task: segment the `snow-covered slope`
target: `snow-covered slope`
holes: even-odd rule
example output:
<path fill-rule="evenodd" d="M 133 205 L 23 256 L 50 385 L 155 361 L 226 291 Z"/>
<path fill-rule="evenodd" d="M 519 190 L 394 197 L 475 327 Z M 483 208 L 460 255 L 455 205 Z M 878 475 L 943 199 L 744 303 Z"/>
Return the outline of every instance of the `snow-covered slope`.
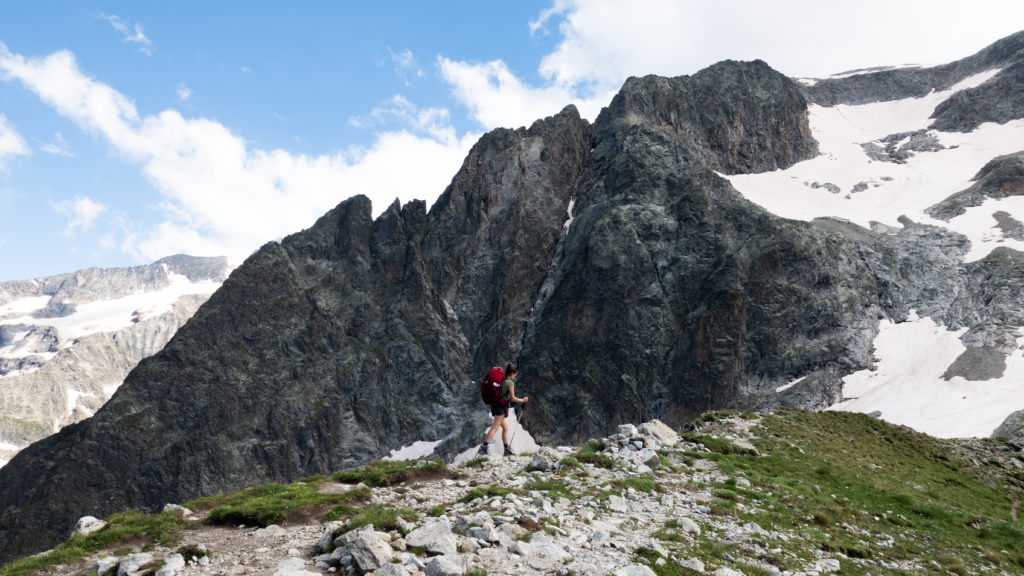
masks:
<path fill-rule="evenodd" d="M 936 205 L 973 186 L 992 159 L 1024 150 L 1024 119 L 981 123 L 971 131 L 934 131 L 936 108 L 953 98 L 975 98 L 973 90 L 987 90 L 997 82 L 1007 83 L 1002 66 L 992 66 L 922 95 L 886 100 L 875 95 L 883 90 L 871 83 L 907 86 L 923 76 L 917 67 L 895 72 L 836 75 L 850 80 L 852 88 L 871 97 L 848 96 L 846 100 L 871 99 L 869 103 L 809 105 L 810 126 L 822 152 L 818 157 L 769 173 L 725 176 L 745 197 L 779 216 L 806 221 L 823 218 L 838 218 L 882 234 L 892 234 L 919 225 L 938 227 L 963 236 L 970 242 L 965 255 L 943 247 L 946 256 L 963 265 L 982 260 L 1001 247 L 1024 252 L 1024 199 L 1017 181 L 1005 182 L 997 192 L 974 202 L 961 203 L 961 213 L 945 220 L 936 218 Z M 1024 335 L 1015 344 L 996 346 L 976 339 L 962 340 L 974 326 L 950 327 L 912 313 L 900 324 L 884 318 L 874 344 L 877 367 L 845 376 L 842 400 L 831 409 L 881 413 L 882 418 L 941 437 L 988 436 L 1009 414 L 1024 407 Z M 942 67 L 934 74 L 950 76 L 980 56 Z M 1001 107 L 1012 109 L 1014 96 L 1009 93 Z M 800 79 L 805 87 L 819 86 L 817 79 Z M 948 302 L 957 302 L 958 294 L 943 294 Z"/>
<path fill-rule="evenodd" d="M 141 359 L 158 351 L 219 286 L 230 270 L 225 258 L 197 258 L 174 255 L 147 266 L 110 270 L 90 269 L 48 278 L 0 283 L 0 466 L 21 448 L 66 426 L 90 416 L 112 396 L 126 375 Z"/>

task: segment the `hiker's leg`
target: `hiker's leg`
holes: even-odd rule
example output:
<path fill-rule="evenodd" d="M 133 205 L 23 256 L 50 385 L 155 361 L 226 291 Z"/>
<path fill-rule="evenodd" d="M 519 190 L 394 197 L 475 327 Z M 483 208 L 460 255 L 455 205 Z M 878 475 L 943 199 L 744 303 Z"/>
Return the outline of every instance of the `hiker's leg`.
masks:
<path fill-rule="evenodd" d="M 507 431 L 507 424 L 504 424 L 505 416 L 495 416 L 494 421 L 491 428 L 485 437 L 485 444 L 489 444 L 493 439 L 499 427 L 504 427 Z"/>
<path fill-rule="evenodd" d="M 503 444 L 507 446 L 509 443 L 509 427 L 506 420 L 503 416 L 502 419 L 501 425 L 502 431 L 502 436 Z"/>

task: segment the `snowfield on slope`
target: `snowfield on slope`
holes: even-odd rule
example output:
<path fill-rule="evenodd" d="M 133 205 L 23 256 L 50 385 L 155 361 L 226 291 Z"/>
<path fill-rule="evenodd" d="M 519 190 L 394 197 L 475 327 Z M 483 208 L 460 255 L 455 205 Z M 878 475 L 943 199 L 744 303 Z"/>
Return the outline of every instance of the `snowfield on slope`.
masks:
<path fill-rule="evenodd" d="M 973 246 L 966 258 L 968 262 L 979 260 L 1000 245 L 1024 251 L 1024 241 L 1004 238 L 992 214 L 1003 210 L 1018 220 L 1024 221 L 1024 197 L 988 201 L 947 222 L 933 219 L 923 211 L 971 185 L 971 180 L 988 161 L 998 156 L 1024 150 L 1024 120 L 1015 120 L 1002 125 L 987 122 L 969 134 L 929 131 L 947 148 L 932 152 L 918 152 L 903 164 L 872 160 L 861 146 L 891 135 L 926 129 L 931 122 L 929 118 L 937 105 L 959 91 L 980 85 L 1000 71 L 991 71 L 968 78 L 947 91 L 932 93 L 924 97 L 852 106 L 840 105 L 829 108 L 813 105 L 809 106 L 809 120 L 812 131 L 820 146 L 820 155 L 786 169 L 767 173 L 724 176 L 748 199 L 779 216 L 806 221 L 821 217 L 838 217 L 868 228 L 873 220 L 899 229 L 898 216 L 905 215 L 915 222 L 943 227 L 967 236 Z M 814 182 L 839 186 L 840 193 L 833 193 L 823 187 L 811 188 Z M 862 183 L 868 185 L 864 191 L 854 192 L 854 187 Z"/>
<path fill-rule="evenodd" d="M 915 222 L 946 228 L 966 236 L 972 245 L 964 261 L 978 261 L 1000 245 L 1024 252 L 1024 241 L 1004 237 L 993 214 L 1002 210 L 1018 221 L 1024 221 L 1024 197 L 989 199 L 947 222 L 930 218 L 924 210 L 971 186 L 974 175 L 994 157 L 1024 150 L 1024 119 L 1001 124 L 986 123 L 969 133 L 927 132 L 946 148 L 935 151 L 917 151 L 902 164 L 871 159 L 861 144 L 873 143 L 884 148 L 880 140 L 891 135 L 928 129 L 935 107 L 955 93 L 984 83 L 1000 71 L 995 69 L 966 79 L 947 91 L 931 93 L 923 97 L 861 105 L 809 106 L 809 122 L 822 154 L 784 170 L 758 174 L 725 176 L 742 195 L 780 217 L 806 221 L 821 217 L 837 217 L 870 229 L 872 221 L 900 229 L 899 216 L 905 215 Z M 883 320 L 874 344 L 878 370 L 857 372 L 844 378 L 843 400 L 830 409 L 863 412 L 882 411 L 882 418 L 939 437 L 988 437 L 1010 413 L 1024 408 L 1024 348 L 1017 348 L 1006 360 L 1006 370 L 999 379 L 968 381 L 958 376 L 945 380 L 942 375 L 965 349 L 959 339 L 965 330 L 951 332 L 929 319 L 912 315 L 909 321 L 898 324 Z M 826 183 L 840 188 L 839 194 L 827 190 Z M 1024 336 L 1017 342 L 1024 347 Z"/>
<path fill-rule="evenodd" d="M 862 370 L 844 377 L 843 400 L 828 409 L 866 413 L 880 411 L 882 419 L 942 438 L 989 437 L 1010 413 L 1024 408 L 1024 335 L 1017 341 L 1021 346 L 1007 357 L 1005 371 L 1001 377 L 982 381 L 969 381 L 959 376 L 946 380 L 942 377 L 951 363 L 967 349 L 958 339 L 967 329 L 951 331 L 927 318 L 919 318 L 913 311 L 909 320 L 898 324 L 883 319 L 875 343 L 875 355 L 878 359 L 876 370 Z"/>
<path fill-rule="evenodd" d="M 63 318 L 33 318 L 30 313 L 44 307 L 49 303 L 50 297 L 28 298 L 10 303 L 0 308 L 0 315 L 16 312 L 25 314 L 0 321 L 0 325 L 17 325 L 54 326 L 66 331 L 65 339 L 71 340 L 99 332 L 109 332 L 122 329 L 147 318 L 160 315 L 171 310 L 174 303 L 184 295 L 197 294 L 213 294 L 222 284 L 212 281 L 190 282 L 186 276 L 168 272 L 170 285 L 160 290 L 151 292 L 140 292 L 119 298 L 78 304 L 74 313 Z M 3 356 L 17 353 L 9 350 Z"/>

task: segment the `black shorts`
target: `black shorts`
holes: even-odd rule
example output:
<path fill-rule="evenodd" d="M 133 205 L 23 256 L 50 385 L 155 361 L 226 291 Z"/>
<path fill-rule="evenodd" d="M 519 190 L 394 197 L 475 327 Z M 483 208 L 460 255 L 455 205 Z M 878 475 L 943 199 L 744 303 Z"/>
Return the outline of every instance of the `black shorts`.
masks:
<path fill-rule="evenodd" d="M 499 416 L 503 416 L 507 418 L 509 414 L 509 405 L 504 405 L 498 404 L 491 406 L 491 415 L 496 417 Z"/>

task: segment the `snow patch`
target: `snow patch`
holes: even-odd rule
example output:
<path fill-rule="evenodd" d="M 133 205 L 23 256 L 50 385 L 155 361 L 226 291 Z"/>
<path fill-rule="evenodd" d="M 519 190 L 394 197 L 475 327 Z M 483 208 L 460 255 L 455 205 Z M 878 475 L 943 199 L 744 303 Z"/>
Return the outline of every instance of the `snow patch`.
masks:
<path fill-rule="evenodd" d="M 37 297 L 31 297 L 13 301 L 0 307 L 0 317 L 12 314 L 26 314 L 47 306 L 52 298 L 51 296 L 41 296 Z"/>
<path fill-rule="evenodd" d="M 572 214 L 575 202 L 575 198 L 571 197 L 567 208 L 568 218 L 564 225 L 564 230 L 567 234 L 569 229 L 574 218 L 573 214 Z"/>
<path fill-rule="evenodd" d="M 923 210 L 971 186 L 971 179 L 992 157 L 1024 150 L 1024 120 L 1015 120 L 1002 125 L 987 123 L 967 134 L 932 132 L 946 148 L 935 152 L 918 152 L 903 165 L 871 160 L 860 146 L 892 134 L 926 129 L 935 107 L 958 91 L 980 85 L 1000 71 L 992 70 L 966 79 L 947 91 L 931 93 L 923 97 L 853 106 L 839 105 L 829 108 L 813 105 L 809 107 L 810 127 L 820 146 L 821 155 L 783 170 L 758 174 L 725 176 L 745 197 L 779 216 L 806 221 L 819 217 L 841 217 L 867 229 L 873 220 L 900 229 L 897 217 L 907 215 L 912 221 L 946 228 L 968 236 L 973 246 L 966 261 L 977 261 L 999 245 L 1024 251 L 1024 242 L 1005 238 L 993 231 L 992 212 L 1004 210 L 1016 219 L 1024 222 L 1024 202 L 1013 198 L 986 203 L 947 223 L 930 218 Z M 839 195 L 808 185 L 815 182 L 836 184 L 841 190 Z M 866 190 L 853 193 L 854 186 L 862 182 L 868 185 Z"/>
<path fill-rule="evenodd" d="M 429 456 L 440 441 L 429 442 L 427 441 L 415 441 L 412 445 L 406 446 L 398 450 L 392 450 L 389 456 L 383 458 L 383 460 L 390 461 L 407 461 L 418 460 Z"/>
<path fill-rule="evenodd" d="M 23 448 L 12 444 L 0 442 L 0 450 L 9 451 L 18 451 Z"/>
<path fill-rule="evenodd" d="M 776 392 L 778 393 L 782 392 L 791 388 L 805 379 L 807 377 L 801 377 L 794 380 L 787 384 L 780 386 L 776 388 Z"/>
<path fill-rule="evenodd" d="M 91 393 L 81 392 L 69 389 L 66 392 L 68 396 L 67 401 L 67 412 L 69 415 L 73 413 L 77 405 L 79 398 L 83 396 L 95 397 L 95 395 Z M 88 411 L 83 408 L 83 411 L 89 412 Z"/>
<path fill-rule="evenodd" d="M 102 389 L 107 398 L 107 399 L 111 398 L 116 391 L 123 383 L 123 381 L 107 386 L 103 386 Z"/>
<path fill-rule="evenodd" d="M 77 304 L 76 312 L 66 317 L 38 319 L 30 317 L 9 318 L 0 322 L 0 324 L 26 324 L 61 327 L 67 329 L 69 339 L 80 338 L 94 333 L 116 331 L 127 327 L 141 320 L 168 312 L 182 296 L 192 294 L 213 294 L 222 284 L 212 281 L 190 282 L 186 276 L 168 272 L 170 285 L 161 290 L 153 292 L 141 292 L 116 299 Z M 39 308 L 49 302 L 49 296 L 46 300 Z"/>
<path fill-rule="evenodd" d="M 958 376 L 946 381 L 942 376 L 955 359 L 966 350 L 959 337 L 968 329 L 950 331 L 928 318 L 919 318 L 913 310 L 908 321 L 897 324 L 884 320 L 880 322 L 880 331 L 874 342 L 877 369 L 859 371 L 844 377 L 843 400 L 828 409 L 866 413 L 881 411 L 881 418 L 940 438 L 989 437 L 1010 413 L 1024 408 L 1024 335 L 1017 340 L 1020 347 L 1006 359 L 1006 370 L 1001 378 L 982 381 L 970 381 Z"/>

